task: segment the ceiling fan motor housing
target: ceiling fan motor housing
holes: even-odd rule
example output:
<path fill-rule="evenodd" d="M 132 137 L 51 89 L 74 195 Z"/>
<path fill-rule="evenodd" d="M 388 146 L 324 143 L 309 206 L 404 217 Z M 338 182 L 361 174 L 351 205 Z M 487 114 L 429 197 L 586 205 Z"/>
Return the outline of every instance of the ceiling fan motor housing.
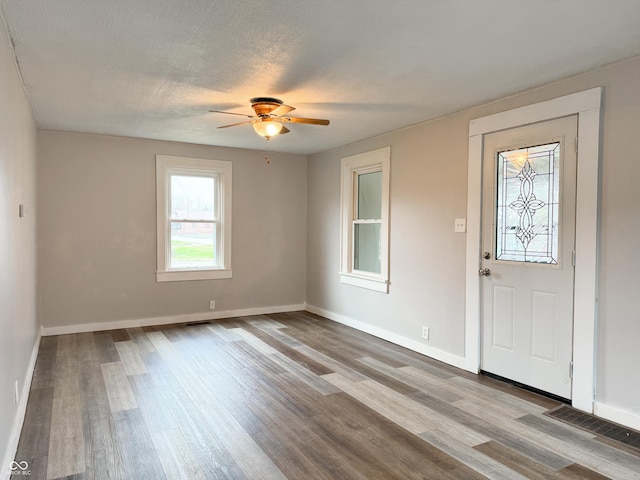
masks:
<path fill-rule="evenodd" d="M 250 100 L 252 107 L 257 115 L 263 118 L 269 116 L 271 112 L 283 104 L 283 103 L 280 99 L 269 97 L 255 97 Z"/>

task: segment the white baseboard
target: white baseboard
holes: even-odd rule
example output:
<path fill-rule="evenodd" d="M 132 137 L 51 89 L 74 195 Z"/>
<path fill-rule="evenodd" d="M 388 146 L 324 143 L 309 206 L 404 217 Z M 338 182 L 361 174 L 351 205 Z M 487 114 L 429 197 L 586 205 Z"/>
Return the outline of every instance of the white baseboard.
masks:
<path fill-rule="evenodd" d="M 195 322 L 245 316 L 270 314 L 305 310 L 305 304 L 296 304 L 292 305 L 263 307 L 221 311 L 214 311 L 190 314 L 145 318 L 140 319 L 120 320 L 106 322 L 90 323 L 58 326 L 44 327 L 42 335 L 47 336 L 90 332 L 129 328 Z"/>
<path fill-rule="evenodd" d="M 384 329 L 370 325 L 364 322 L 347 317 L 312 305 L 306 304 L 305 309 L 310 312 L 324 317 L 331 320 L 348 326 L 409 349 L 434 359 L 461 369 L 465 369 L 465 358 L 434 348 L 417 341 L 402 336 Z"/>
<path fill-rule="evenodd" d="M 0 471 L 0 480 L 9 480 L 11 475 L 11 463 L 15 457 L 25 417 L 29 394 L 38 353 L 42 333 L 42 329 L 39 330 L 31 354 L 24 381 L 21 388 L 18 406 L 10 434 L 9 440 Z"/>
<path fill-rule="evenodd" d="M 640 414 L 632 412 L 598 402 L 594 402 L 594 414 L 597 416 L 633 429 L 640 431 Z"/>

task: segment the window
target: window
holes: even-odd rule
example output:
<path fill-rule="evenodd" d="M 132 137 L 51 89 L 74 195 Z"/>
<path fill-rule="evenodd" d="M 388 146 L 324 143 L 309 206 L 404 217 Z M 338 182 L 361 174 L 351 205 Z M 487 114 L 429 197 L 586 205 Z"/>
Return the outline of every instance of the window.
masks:
<path fill-rule="evenodd" d="M 231 263 L 231 201 L 232 171 L 231 162 L 156 155 L 157 218 L 157 282 L 228 278 L 232 278 Z"/>
<path fill-rule="evenodd" d="M 388 293 L 388 231 L 390 147 L 348 157 L 342 158 L 341 235 L 341 282 L 381 292 Z"/>

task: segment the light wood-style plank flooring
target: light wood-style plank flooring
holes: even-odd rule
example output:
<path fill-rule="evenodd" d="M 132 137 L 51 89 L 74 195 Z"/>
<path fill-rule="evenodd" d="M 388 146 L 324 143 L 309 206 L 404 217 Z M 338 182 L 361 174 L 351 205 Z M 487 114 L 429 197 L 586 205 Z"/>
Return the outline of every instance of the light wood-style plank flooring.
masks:
<path fill-rule="evenodd" d="M 640 452 L 568 425 L 543 414 L 559 403 L 481 376 L 475 376 L 368 335 L 305 312 L 293 313 L 248 317 L 189 326 L 177 325 L 47 337 L 42 338 L 16 461 L 28 464 L 29 478 L 17 471 L 12 479 L 290 479 L 301 480 L 324 479 L 506 479 L 640 479 Z"/>

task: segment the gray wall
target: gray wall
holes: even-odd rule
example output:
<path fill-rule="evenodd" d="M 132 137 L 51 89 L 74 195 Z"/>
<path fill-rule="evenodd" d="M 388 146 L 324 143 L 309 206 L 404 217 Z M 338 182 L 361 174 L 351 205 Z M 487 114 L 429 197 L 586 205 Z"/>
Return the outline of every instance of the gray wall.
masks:
<path fill-rule="evenodd" d="M 637 276 L 640 266 L 640 201 L 637 194 L 640 169 L 637 139 L 640 128 L 640 57 L 506 99 L 393 133 L 311 156 L 308 163 L 308 234 L 307 304 L 352 319 L 412 341 L 420 341 L 420 325 L 431 326 L 429 348 L 464 357 L 465 234 L 454 233 L 454 218 L 466 216 L 468 126 L 471 119 L 599 86 L 605 86 L 602 170 L 602 210 L 599 321 L 597 336 L 597 401 L 640 416 L 640 377 L 637 370 L 640 341 L 640 299 Z M 339 283 L 340 158 L 387 145 L 391 145 L 390 293 L 386 295 Z"/>
<path fill-rule="evenodd" d="M 0 468 L 5 469 L 16 445 L 10 445 L 12 427 L 18 416 L 18 409 L 14 399 L 14 385 L 17 380 L 21 390 L 29 373 L 28 368 L 30 359 L 37 337 L 38 329 L 35 310 L 36 269 L 35 264 L 35 221 L 36 215 L 35 186 L 36 128 L 18 76 L 10 43 L 0 17 L 0 266 L 0 369 Z M 18 204 L 25 204 L 26 216 L 20 220 L 18 216 Z"/>
<path fill-rule="evenodd" d="M 306 254 L 306 156 L 271 154 L 271 165 L 266 165 L 263 152 L 116 137 L 40 131 L 38 135 L 38 254 L 41 322 L 45 328 L 126 320 L 135 320 L 209 312 L 209 300 L 215 300 L 217 311 L 303 304 L 305 299 Z M 156 283 L 155 154 L 226 160 L 233 162 L 232 239 L 233 279 Z"/>

